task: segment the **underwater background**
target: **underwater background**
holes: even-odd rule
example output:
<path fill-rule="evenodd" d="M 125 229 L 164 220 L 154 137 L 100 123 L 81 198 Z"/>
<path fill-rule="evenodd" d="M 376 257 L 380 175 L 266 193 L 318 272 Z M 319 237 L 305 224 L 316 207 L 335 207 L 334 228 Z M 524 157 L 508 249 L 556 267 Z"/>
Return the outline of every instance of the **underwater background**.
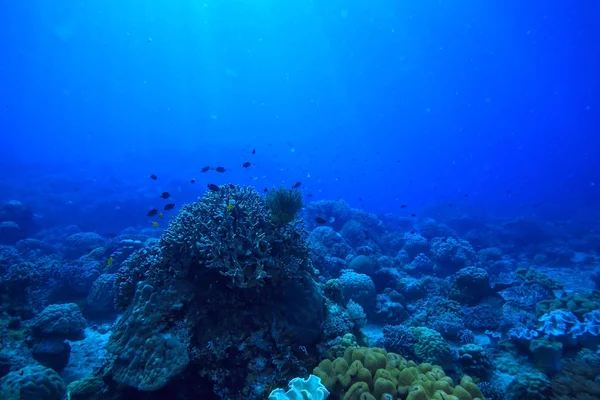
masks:
<path fill-rule="evenodd" d="M 95 1 L 0 1 L 0 399 L 292 399 L 296 398 L 335 399 L 600 399 L 600 138 L 600 54 L 598 50 L 600 3 L 593 1 L 480 2 L 463 0 L 344 1 L 270 0 Z"/>

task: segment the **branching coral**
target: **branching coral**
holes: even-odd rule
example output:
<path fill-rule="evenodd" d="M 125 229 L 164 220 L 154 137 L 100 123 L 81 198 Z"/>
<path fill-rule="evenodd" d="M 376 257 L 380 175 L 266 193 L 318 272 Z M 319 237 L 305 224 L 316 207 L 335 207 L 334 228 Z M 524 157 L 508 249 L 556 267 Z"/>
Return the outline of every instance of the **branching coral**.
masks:
<path fill-rule="evenodd" d="M 302 238 L 302 229 L 292 225 L 279 226 L 273 221 L 282 222 L 291 210 L 284 199 L 285 195 L 273 195 L 270 201 L 264 201 L 254 189 L 227 185 L 219 187 L 219 191 L 210 192 L 198 201 L 184 206 L 177 217 L 172 221 L 160 241 L 166 259 L 176 259 L 189 273 L 194 274 L 193 267 L 204 267 L 217 271 L 220 275 L 226 277 L 228 287 L 249 288 L 263 285 L 265 280 L 282 275 L 291 275 L 307 266 L 303 264 L 308 257 L 308 249 Z M 267 204 L 278 203 L 278 217 L 274 216 Z"/>

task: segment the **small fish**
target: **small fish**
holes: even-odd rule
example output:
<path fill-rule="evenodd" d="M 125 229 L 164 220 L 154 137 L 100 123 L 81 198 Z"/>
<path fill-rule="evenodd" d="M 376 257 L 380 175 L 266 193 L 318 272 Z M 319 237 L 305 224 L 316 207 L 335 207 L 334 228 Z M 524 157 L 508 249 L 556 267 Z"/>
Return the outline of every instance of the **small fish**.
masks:
<path fill-rule="evenodd" d="M 158 211 L 157 209 L 154 209 L 150 210 L 147 214 L 147 216 L 152 216 L 157 215 Z"/>
<path fill-rule="evenodd" d="M 193 177 L 190 181 L 191 184 L 194 184 L 196 181 Z"/>
<path fill-rule="evenodd" d="M 253 155 L 256 154 L 256 149 L 253 149 L 252 152 Z"/>
<path fill-rule="evenodd" d="M 153 228 L 154 227 L 156 228 L 159 227 L 159 223 L 156 221 L 152 221 Z"/>
<path fill-rule="evenodd" d="M 211 184 L 213 183 L 207 185 L 207 186 L 209 190 L 215 192 L 219 192 L 220 190 L 219 186 L 215 184 Z"/>
<path fill-rule="evenodd" d="M 170 203 L 164 206 L 164 210 L 167 211 L 171 210 L 175 207 L 175 203 Z"/>
<path fill-rule="evenodd" d="M 235 208 L 235 205 L 233 204 L 228 204 L 226 207 L 227 210 L 230 211 Z"/>
<path fill-rule="evenodd" d="M 162 212 L 161 211 L 158 215 L 159 218 L 163 218 L 163 216 L 164 216 Z"/>
<path fill-rule="evenodd" d="M 209 171 L 211 168 L 210 166 L 206 166 L 201 169 L 201 173 L 205 173 Z"/>
<path fill-rule="evenodd" d="M 264 194 L 265 193 L 269 192 L 269 189 L 265 188 L 263 190 Z"/>
<path fill-rule="evenodd" d="M 292 187 L 292 189 L 296 189 L 300 187 L 302 183 L 299 181 L 295 183 Z"/>
<path fill-rule="evenodd" d="M 323 218 L 318 216 L 315 218 L 315 222 L 319 224 L 325 224 L 326 222 L 327 221 Z"/>
<path fill-rule="evenodd" d="M 251 163 L 249 162 L 245 162 L 241 165 L 245 168 L 249 168 L 251 165 Z"/>
<path fill-rule="evenodd" d="M 308 198 L 310 198 L 314 196 L 310 193 L 308 194 L 307 195 Z"/>
<path fill-rule="evenodd" d="M 468 197 L 469 195 L 468 194 L 464 194 L 464 197 Z"/>
<path fill-rule="evenodd" d="M 167 192 L 163 192 L 160 197 L 164 199 L 167 199 L 171 197 L 171 194 Z"/>
<path fill-rule="evenodd" d="M 407 205 L 403 204 L 402 206 L 401 204 L 401 208 L 407 208 Z"/>
<path fill-rule="evenodd" d="M 416 232 L 414 231 L 409 231 L 411 232 L 409 233 L 414 235 Z"/>
<path fill-rule="evenodd" d="M 107 263 L 107 267 L 106 267 L 107 269 L 111 267 L 113 264 L 113 262 L 114 260 L 112 256 L 108 258 Z"/>
<path fill-rule="evenodd" d="M 156 180 L 159 178 L 154 174 L 153 174 L 149 176 L 152 180 Z"/>
<path fill-rule="evenodd" d="M 222 167 L 223 166 L 219 166 L 215 168 L 215 171 L 219 173 L 223 173 L 226 172 L 226 168 Z"/>
<path fill-rule="evenodd" d="M 413 217 L 416 217 L 416 214 L 414 213 L 410 215 Z"/>

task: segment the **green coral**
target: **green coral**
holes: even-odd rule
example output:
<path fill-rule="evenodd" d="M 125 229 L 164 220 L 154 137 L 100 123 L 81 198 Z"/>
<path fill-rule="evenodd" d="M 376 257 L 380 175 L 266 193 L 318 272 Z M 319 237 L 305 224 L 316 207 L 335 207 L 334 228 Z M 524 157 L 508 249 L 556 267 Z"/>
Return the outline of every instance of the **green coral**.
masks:
<path fill-rule="evenodd" d="M 358 347 L 357 339 L 352 333 L 348 333 L 343 336 L 339 342 L 330 348 L 325 352 L 326 357 L 332 361 L 339 357 L 343 357 L 345 350 L 350 347 Z"/>
<path fill-rule="evenodd" d="M 557 400 L 588 400 L 600 398 L 600 382 L 598 378 L 600 375 L 600 354 L 596 354 L 586 348 L 577 354 L 564 360 L 563 366 L 560 372 L 552 377 L 552 382 L 553 398 Z"/>
<path fill-rule="evenodd" d="M 104 385 L 101 379 L 95 375 L 91 375 L 78 380 L 74 381 L 67 386 L 68 399 L 73 400 L 88 400 L 98 398 L 98 397 L 102 390 Z"/>
<path fill-rule="evenodd" d="M 561 360 L 563 349 L 562 343 L 555 341 L 549 340 L 549 338 L 543 337 L 542 338 L 531 340 L 529 348 L 534 357 L 534 360 L 537 368 L 547 374 L 553 375 L 561 369 Z"/>
<path fill-rule="evenodd" d="M 551 383 L 546 376 L 546 375 L 538 371 L 530 371 L 528 372 L 523 372 L 517 375 L 508 389 L 511 395 L 510 399 L 544 400 L 550 398 L 551 388 Z"/>
<path fill-rule="evenodd" d="M 536 305 L 536 313 L 538 317 L 556 310 L 561 310 L 573 312 L 579 319 L 583 319 L 583 315 L 600 307 L 600 290 L 587 293 L 570 293 L 558 298 L 551 300 L 543 300 Z"/>
<path fill-rule="evenodd" d="M 453 361 L 451 349 L 449 345 L 439 332 L 425 327 L 410 327 L 411 332 L 417 340 L 417 342 L 414 346 L 415 355 L 422 361 L 445 366 L 451 366 Z"/>
<path fill-rule="evenodd" d="M 518 268 L 516 271 L 516 275 L 525 282 L 529 284 L 537 284 L 549 290 L 561 290 L 564 286 L 563 284 L 555 280 L 550 278 L 544 273 L 532 268 Z"/>
<path fill-rule="evenodd" d="M 272 220 L 277 226 L 282 226 L 288 224 L 296 219 L 299 211 L 303 208 L 303 202 L 301 192 L 297 190 L 291 190 L 281 187 L 271 191 L 266 195 L 266 202 L 268 207 L 271 212 Z"/>
<path fill-rule="evenodd" d="M 313 374 L 319 377 L 324 386 L 330 391 L 332 399 L 355 400 L 379 400 L 387 398 L 400 398 L 410 400 L 466 400 L 485 399 L 479 389 L 467 375 L 463 378 L 460 385 L 455 386 L 451 378 L 445 375 L 441 367 L 427 363 L 419 364 L 407 360 L 395 353 L 389 353 L 379 348 L 354 347 L 350 346 L 344 351 L 344 355 L 333 360 L 325 359 L 313 370 Z"/>

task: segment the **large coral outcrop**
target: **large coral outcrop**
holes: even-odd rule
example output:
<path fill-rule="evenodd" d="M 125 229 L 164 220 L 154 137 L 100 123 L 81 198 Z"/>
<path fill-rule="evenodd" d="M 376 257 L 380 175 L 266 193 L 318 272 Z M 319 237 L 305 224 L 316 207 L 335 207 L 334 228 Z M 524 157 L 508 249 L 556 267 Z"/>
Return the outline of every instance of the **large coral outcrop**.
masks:
<path fill-rule="evenodd" d="M 266 398 L 270 382 L 279 382 L 298 372 L 299 358 L 305 357 L 301 346 L 309 346 L 318 341 L 324 316 L 324 300 L 320 287 L 313 278 L 313 271 L 302 225 L 297 221 L 281 226 L 273 222 L 268 205 L 254 189 L 228 185 L 208 193 L 196 202 L 183 206 L 158 242 L 133 254 L 115 275 L 116 306 L 125 312 L 116 326 L 107 347 L 114 356 L 104 375 L 121 384 L 145 391 L 155 391 L 169 385 L 176 380 L 178 391 L 185 390 L 186 376 L 219 398 L 238 399 Z"/>

